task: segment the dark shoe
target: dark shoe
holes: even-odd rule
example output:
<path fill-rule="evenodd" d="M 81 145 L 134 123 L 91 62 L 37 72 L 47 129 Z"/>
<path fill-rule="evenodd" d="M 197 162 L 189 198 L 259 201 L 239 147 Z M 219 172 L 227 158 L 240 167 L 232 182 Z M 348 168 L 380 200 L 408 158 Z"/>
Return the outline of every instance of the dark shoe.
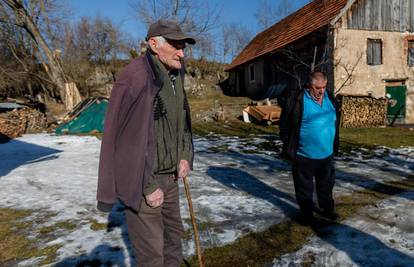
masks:
<path fill-rule="evenodd" d="M 322 214 L 322 216 L 330 220 L 335 221 L 339 219 L 339 214 L 334 211 L 323 211 Z"/>
<path fill-rule="evenodd" d="M 297 223 L 298 223 L 305 226 L 311 226 L 315 223 L 315 219 L 312 213 L 300 213 L 296 219 Z"/>

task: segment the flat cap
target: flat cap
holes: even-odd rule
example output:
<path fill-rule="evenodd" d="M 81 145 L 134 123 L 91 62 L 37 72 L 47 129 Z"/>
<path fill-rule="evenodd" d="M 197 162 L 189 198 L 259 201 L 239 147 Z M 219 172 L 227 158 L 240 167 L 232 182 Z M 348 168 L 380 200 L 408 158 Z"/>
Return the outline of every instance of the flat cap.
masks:
<path fill-rule="evenodd" d="M 150 25 L 146 38 L 148 42 L 149 38 L 157 36 L 161 36 L 167 39 L 171 40 L 184 41 L 187 43 L 194 45 L 196 42 L 195 38 L 189 35 L 184 34 L 176 21 L 172 20 L 169 20 L 161 19 Z"/>

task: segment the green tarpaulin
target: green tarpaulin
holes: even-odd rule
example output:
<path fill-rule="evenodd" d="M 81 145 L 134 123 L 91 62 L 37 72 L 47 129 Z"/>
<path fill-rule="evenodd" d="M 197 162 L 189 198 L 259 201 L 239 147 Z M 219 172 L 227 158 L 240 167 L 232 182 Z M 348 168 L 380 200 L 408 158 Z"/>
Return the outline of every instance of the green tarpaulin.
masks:
<path fill-rule="evenodd" d="M 80 112 L 77 116 L 68 122 L 61 125 L 54 131 L 59 135 L 64 134 L 70 134 L 95 133 L 102 133 L 104 124 L 105 113 L 108 105 L 108 100 L 104 99 L 95 99 L 97 100 L 90 101 Z"/>

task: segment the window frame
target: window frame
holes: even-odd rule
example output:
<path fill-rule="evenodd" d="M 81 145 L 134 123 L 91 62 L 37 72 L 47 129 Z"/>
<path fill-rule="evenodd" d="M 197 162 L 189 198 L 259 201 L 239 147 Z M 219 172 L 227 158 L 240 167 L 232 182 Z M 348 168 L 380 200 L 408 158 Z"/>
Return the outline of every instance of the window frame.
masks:
<path fill-rule="evenodd" d="M 382 65 L 383 63 L 383 43 L 382 39 L 376 38 L 367 38 L 367 47 L 366 51 L 367 55 L 367 65 L 374 66 Z M 377 60 L 375 51 L 376 45 L 379 46 L 379 63 Z"/>
<path fill-rule="evenodd" d="M 414 67 L 414 40 L 408 40 L 407 43 L 407 65 L 410 67 Z M 412 56 L 410 61 L 410 59 L 410 50 L 412 50 Z M 411 47 L 410 49 L 410 45 L 411 43 Z"/>

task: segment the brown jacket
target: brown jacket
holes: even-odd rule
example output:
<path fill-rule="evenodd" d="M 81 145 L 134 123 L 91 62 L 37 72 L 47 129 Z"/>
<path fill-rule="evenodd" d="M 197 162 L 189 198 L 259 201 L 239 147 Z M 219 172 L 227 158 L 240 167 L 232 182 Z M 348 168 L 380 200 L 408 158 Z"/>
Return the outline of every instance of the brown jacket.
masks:
<path fill-rule="evenodd" d="M 162 79 L 155 74 L 152 60 L 148 52 L 144 56 L 134 59 L 119 75 L 112 91 L 107 112 L 106 113 L 99 165 L 98 184 L 97 192 L 98 208 L 103 211 L 110 211 L 112 205 L 118 200 L 135 210 L 139 209 L 144 189 L 152 172 L 155 149 L 154 136 L 154 98 L 162 86 Z M 190 130 L 191 124 L 188 103 L 186 99 L 187 123 Z M 190 164 L 192 167 L 193 156 Z"/>

